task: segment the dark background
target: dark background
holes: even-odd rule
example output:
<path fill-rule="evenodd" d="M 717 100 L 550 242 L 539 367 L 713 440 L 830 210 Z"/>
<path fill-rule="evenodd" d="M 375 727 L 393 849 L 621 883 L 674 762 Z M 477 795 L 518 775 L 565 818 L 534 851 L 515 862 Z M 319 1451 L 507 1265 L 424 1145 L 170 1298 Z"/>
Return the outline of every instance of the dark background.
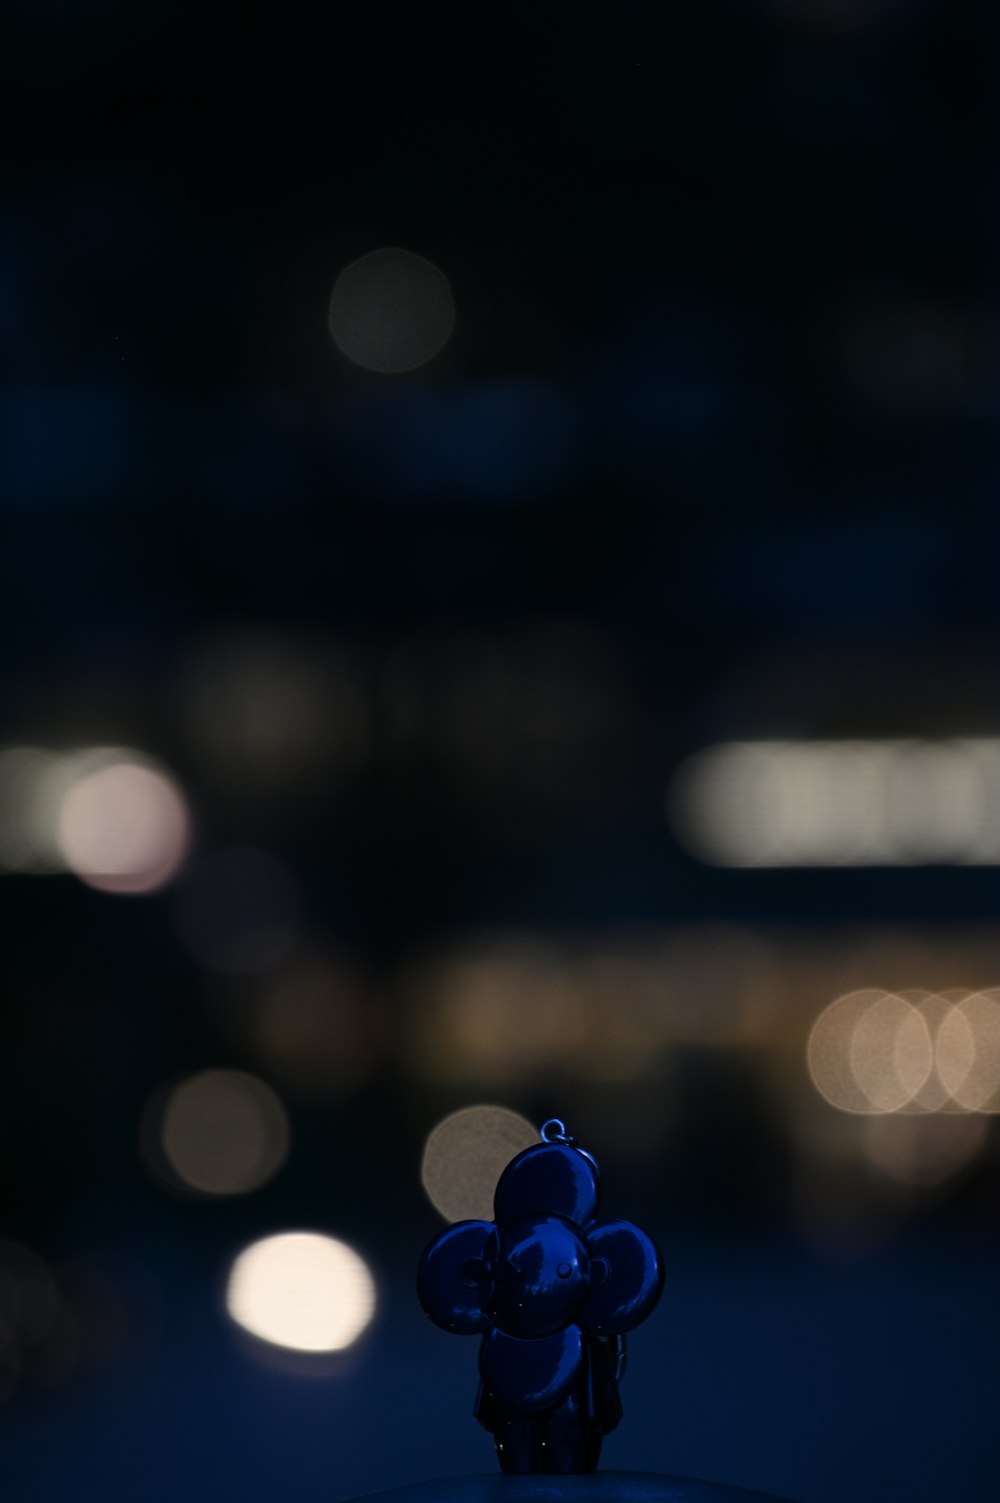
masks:
<path fill-rule="evenodd" d="M 650 1225 L 667 1253 L 667 1295 L 635 1346 L 609 1465 L 705 1475 L 821 1503 L 994 1497 L 1000 1230 L 996 1145 L 929 1191 L 889 1184 L 843 1146 L 804 1078 L 804 1035 L 861 950 L 883 958 L 854 985 L 1000 983 L 994 868 L 731 872 L 701 865 L 679 846 L 664 817 L 664 792 L 684 755 L 724 738 L 997 735 L 998 711 L 995 16 L 971 0 L 804 0 L 279 8 L 18 0 L 0 56 L 4 135 L 0 238 L 0 471 L 4 669 L 0 734 L 6 746 L 130 745 L 160 760 L 186 791 L 197 833 L 193 863 L 229 849 L 265 851 L 286 875 L 236 912 L 237 941 L 280 913 L 275 954 L 235 975 L 201 964 L 178 935 L 178 885 L 123 899 L 63 875 L 5 874 L 0 1106 L 4 1236 L 46 1261 L 62 1313 L 31 1351 L 2 1320 L 4 1497 L 21 1500 L 331 1497 L 492 1465 L 489 1440 L 471 1421 L 474 1351 L 429 1327 L 411 1295 L 412 1264 L 439 1223 L 418 1188 L 422 1138 L 446 1111 L 481 1099 L 568 1118 L 606 1165 L 609 1208 Z M 632 955 L 651 945 L 686 976 L 695 1011 L 646 1056 L 641 1033 L 608 1068 L 615 1012 L 601 993 L 568 1063 L 558 1036 L 497 1062 L 454 1056 L 436 1020 L 433 976 L 456 955 L 517 956 L 511 995 L 545 956 L 570 977 L 569 1025 L 594 954 Z M 295 1225 L 327 1228 L 364 1252 L 381 1293 L 375 1326 L 333 1369 L 278 1367 L 226 1320 L 220 1297 L 228 1260 L 251 1237 Z M 216 1065 L 255 1071 L 281 1092 L 293 1127 L 289 1163 L 255 1196 L 185 1199 L 151 1174 L 139 1145 L 145 1104 L 165 1080 Z M 326 327 L 331 288 L 347 263 L 387 245 L 427 256 L 449 278 L 457 324 L 441 354 L 408 375 L 374 375 L 343 357 Z M 319 966 L 329 1060 L 269 1062 L 253 1022 L 267 989 Z M 750 1043 L 726 1021 L 760 995 L 778 999 Z"/>

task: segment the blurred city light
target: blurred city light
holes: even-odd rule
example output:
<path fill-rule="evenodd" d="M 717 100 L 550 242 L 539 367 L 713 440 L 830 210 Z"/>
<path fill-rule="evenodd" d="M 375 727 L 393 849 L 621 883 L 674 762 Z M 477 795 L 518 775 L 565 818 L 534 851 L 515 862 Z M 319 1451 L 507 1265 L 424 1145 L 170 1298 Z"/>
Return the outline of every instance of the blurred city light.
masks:
<path fill-rule="evenodd" d="M 914 740 L 858 741 L 753 741 L 718 744 L 696 754 L 679 768 L 668 791 L 668 813 L 676 835 L 696 857 L 712 864 L 737 867 L 968 864 L 1000 863 L 1000 740 L 983 738 L 937 742 Z"/>
<path fill-rule="evenodd" d="M 376 1300 L 375 1286 L 370 1271 L 361 1256 L 343 1242 L 321 1233 L 287 1232 L 255 1241 L 234 1260 L 228 1281 L 225 1304 L 232 1319 L 251 1334 L 277 1346 L 303 1352 L 321 1353 L 342 1350 L 355 1342 L 373 1318 Z"/>
<path fill-rule="evenodd" d="M 518 1081 L 565 1059 L 586 1024 L 574 997 L 567 958 L 556 945 L 528 937 L 508 936 L 432 963 L 418 983 L 420 998 L 412 1039 L 417 1065 L 427 1077 L 442 1080 L 480 1080 L 485 1084 Z"/>
<path fill-rule="evenodd" d="M 610 1084 L 654 1077 L 670 1047 L 691 1044 L 720 1047 L 748 1042 L 780 1024 L 780 976 L 773 947 L 745 927 L 707 924 L 668 931 L 608 936 L 604 945 L 573 945 L 546 935 L 514 932 L 494 936 L 427 959 L 409 975 L 409 1054 L 417 1073 L 429 1080 L 493 1087 L 560 1078 Z"/>
<path fill-rule="evenodd" d="M 178 1184 L 207 1196 L 230 1196 L 248 1193 L 266 1184 L 284 1163 L 289 1150 L 290 1130 L 285 1110 L 273 1090 L 262 1081 L 242 1071 L 210 1070 L 190 1076 L 155 1096 L 146 1112 L 141 1139 L 149 1166 Z"/>
<path fill-rule="evenodd" d="M 479 1105 L 454 1112 L 439 1122 L 429 1134 L 424 1147 L 420 1171 L 423 1188 L 437 1211 L 449 1222 L 467 1219 L 492 1219 L 494 1191 L 500 1175 L 512 1157 L 539 1140 L 539 1131 L 527 1118 L 507 1108 L 489 1105 Z"/>
<path fill-rule="evenodd" d="M 357 1090 L 369 1079 L 387 1039 L 383 1011 L 355 971 L 343 961 L 311 955 L 288 964 L 267 984 L 248 1017 L 251 1037 L 270 1074 L 298 1094 L 318 1098 L 344 1096 Z"/>
<path fill-rule="evenodd" d="M 955 1001 L 938 1027 L 936 1055 L 937 1068 L 944 1087 L 958 1106 L 969 1112 L 1000 1113 L 1000 991 L 992 989 L 967 995 Z"/>
<path fill-rule="evenodd" d="M 81 754 L 69 764 L 68 786 L 60 804 L 57 819 L 57 843 L 66 866 L 87 885 L 112 894 L 140 894 L 155 891 L 176 875 L 190 844 L 191 824 L 186 802 L 175 781 L 148 761 L 131 752 L 110 750 Z"/>
<path fill-rule="evenodd" d="M 304 640 L 246 629 L 221 635 L 198 648 L 181 668 L 177 690 L 180 711 L 189 731 L 195 752 L 214 781 L 227 793 L 293 797 L 301 791 L 329 786 L 355 765 L 368 735 L 368 711 L 352 658 L 337 642 Z"/>
<path fill-rule="evenodd" d="M 177 891 L 175 915 L 180 938 L 192 956 L 212 971 L 235 976 L 261 973 L 281 961 L 295 941 L 299 927 L 298 899 L 294 881 L 285 867 L 269 853 L 251 848 L 236 847 L 204 854 L 187 872 Z"/>
<path fill-rule="evenodd" d="M 391 246 L 366 254 L 345 267 L 335 281 L 329 309 L 329 328 L 337 348 L 352 361 L 368 370 L 385 374 L 398 374 L 416 369 L 431 360 L 446 345 L 455 324 L 455 306 L 446 276 L 430 261 L 410 251 Z"/>
<path fill-rule="evenodd" d="M 63 760 L 56 753 L 35 747 L 13 746 L 0 750 L 0 870 L 31 872 L 64 870 L 64 863 L 57 848 L 56 833 L 59 805 L 65 791 Z"/>
<path fill-rule="evenodd" d="M 812 1027 L 807 1046 L 807 1062 L 811 1078 L 819 1094 L 840 1111 L 857 1114 L 987 1112 L 1000 1111 L 1000 1003 L 995 992 L 961 993 L 891 992 L 869 989 L 846 993 L 824 1009 Z"/>

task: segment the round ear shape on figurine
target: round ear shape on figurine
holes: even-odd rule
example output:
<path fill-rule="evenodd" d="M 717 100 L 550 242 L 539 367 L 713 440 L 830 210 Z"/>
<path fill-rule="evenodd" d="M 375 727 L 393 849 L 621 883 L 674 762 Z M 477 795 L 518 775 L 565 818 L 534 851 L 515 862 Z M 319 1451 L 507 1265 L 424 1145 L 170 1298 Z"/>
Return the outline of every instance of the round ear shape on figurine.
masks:
<path fill-rule="evenodd" d="M 528 1148 L 511 1161 L 501 1176 L 495 1192 L 494 1210 L 496 1222 L 507 1222 L 530 1216 L 555 1215 L 581 1226 L 590 1221 L 596 1213 L 599 1197 L 599 1182 L 596 1166 L 588 1157 L 565 1143 L 542 1143 Z"/>
<path fill-rule="evenodd" d="M 662 1290 L 664 1276 L 661 1258 L 655 1244 L 641 1229 L 626 1221 L 611 1221 L 588 1228 L 587 1237 L 593 1263 L 602 1261 L 608 1270 L 604 1281 L 597 1285 L 591 1277 L 590 1290 L 579 1318 L 581 1324 L 587 1331 L 604 1336 L 621 1335 L 643 1321 L 656 1305 Z"/>
<path fill-rule="evenodd" d="M 553 1408 L 566 1397 L 579 1373 L 583 1362 L 583 1337 L 575 1325 L 545 1337 L 522 1339 L 510 1336 L 496 1329 L 489 1331 L 480 1345 L 479 1368 L 484 1385 L 498 1403 L 521 1414 Z"/>
<path fill-rule="evenodd" d="M 434 1323 L 448 1331 L 460 1334 L 472 1334 L 488 1330 L 491 1324 L 481 1308 L 479 1280 L 471 1275 L 482 1267 L 487 1241 L 494 1229 L 491 1222 L 470 1220 L 455 1223 L 433 1241 L 426 1250 L 419 1264 L 417 1276 L 417 1293 L 422 1307 Z"/>

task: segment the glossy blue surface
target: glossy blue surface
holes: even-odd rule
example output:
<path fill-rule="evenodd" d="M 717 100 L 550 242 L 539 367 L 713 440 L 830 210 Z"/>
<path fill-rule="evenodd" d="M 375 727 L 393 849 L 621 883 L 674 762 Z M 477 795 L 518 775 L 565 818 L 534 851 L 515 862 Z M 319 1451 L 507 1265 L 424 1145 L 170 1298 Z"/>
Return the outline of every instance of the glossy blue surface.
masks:
<path fill-rule="evenodd" d="M 622 1335 L 646 1319 L 656 1305 L 663 1287 L 663 1266 L 658 1250 L 650 1237 L 639 1228 L 626 1221 L 601 1223 L 587 1230 L 591 1259 L 603 1261 L 608 1271 L 606 1280 L 600 1284 L 593 1280 L 580 1320 L 586 1329 L 602 1335 Z"/>
<path fill-rule="evenodd" d="M 478 1284 L 473 1279 L 469 1265 L 481 1259 L 487 1240 L 493 1232 L 493 1224 L 483 1221 L 464 1221 L 453 1224 L 430 1245 L 419 1264 L 417 1285 L 419 1302 L 433 1321 L 444 1329 L 457 1334 L 473 1334 L 488 1330 L 491 1322 L 482 1309 Z"/>
<path fill-rule="evenodd" d="M 521 1340 L 494 1329 L 485 1336 L 480 1348 L 479 1367 L 484 1384 L 497 1403 L 520 1414 L 526 1414 L 554 1408 L 566 1398 L 580 1373 L 583 1362 L 583 1337 L 578 1327 L 572 1326 L 551 1336 Z"/>
<path fill-rule="evenodd" d="M 497 1223 L 534 1215 L 554 1214 L 581 1225 L 591 1220 L 596 1213 L 599 1202 L 599 1179 L 595 1164 L 574 1148 L 560 1143 L 543 1143 L 529 1148 L 514 1158 L 501 1175 L 495 1194 L 494 1212 Z"/>
<path fill-rule="evenodd" d="M 570 1223 L 556 1216 L 526 1218 L 499 1229 L 499 1257 L 492 1271 L 492 1285 L 486 1306 L 487 1313 L 499 1329 L 515 1337 L 542 1337 L 561 1330 L 576 1319 L 588 1296 L 590 1263 L 586 1245 Z"/>
<path fill-rule="evenodd" d="M 596 1222 L 592 1219 L 599 1201 L 599 1175 L 594 1159 L 568 1141 L 542 1143 L 518 1155 L 502 1173 L 495 1196 L 496 1223 L 462 1222 L 443 1232 L 425 1252 L 418 1273 L 418 1295 L 425 1311 L 440 1327 L 458 1333 L 484 1332 L 479 1361 L 482 1384 L 475 1415 L 494 1435 L 498 1459 L 505 1472 L 576 1472 L 596 1468 L 602 1436 L 615 1428 L 622 1414 L 617 1386 L 623 1370 L 624 1334 L 651 1313 L 663 1288 L 662 1262 L 653 1241 L 629 1221 Z"/>

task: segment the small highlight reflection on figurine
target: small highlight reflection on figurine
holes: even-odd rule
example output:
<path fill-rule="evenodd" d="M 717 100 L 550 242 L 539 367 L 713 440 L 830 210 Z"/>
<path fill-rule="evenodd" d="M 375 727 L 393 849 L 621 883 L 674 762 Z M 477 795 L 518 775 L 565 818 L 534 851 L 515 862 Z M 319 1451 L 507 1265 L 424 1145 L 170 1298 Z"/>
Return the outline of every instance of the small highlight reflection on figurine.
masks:
<path fill-rule="evenodd" d="M 451 1333 L 482 1335 L 475 1416 L 492 1434 L 503 1473 L 581 1473 L 597 1469 L 603 1437 L 615 1428 L 623 1415 L 618 1386 L 624 1370 L 626 1333 L 644 1320 L 655 1307 L 663 1287 L 663 1262 L 652 1238 L 627 1220 L 597 1220 L 601 1181 L 596 1160 L 570 1136 L 562 1122 L 554 1118 L 542 1126 L 541 1141 L 515 1156 L 501 1174 L 494 1197 L 494 1221 L 468 1220 L 453 1223 L 427 1247 L 419 1264 L 417 1284 L 420 1303 L 433 1322 Z"/>

